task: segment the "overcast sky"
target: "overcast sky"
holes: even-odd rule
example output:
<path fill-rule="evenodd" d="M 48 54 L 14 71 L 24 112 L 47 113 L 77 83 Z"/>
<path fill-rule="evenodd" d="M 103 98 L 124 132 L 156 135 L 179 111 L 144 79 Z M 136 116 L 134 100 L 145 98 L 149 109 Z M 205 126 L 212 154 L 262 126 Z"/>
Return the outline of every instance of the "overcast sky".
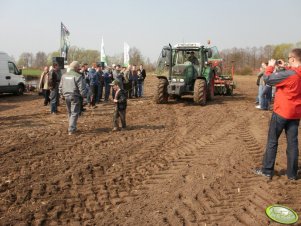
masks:
<path fill-rule="evenodd" d="M 144 57 L 149 57 L 152 62 L 156 60 L 163 46 L 169 43 L 174 44 L 181 42 L 200 42 L 206 44 L 208 39 L 221 50 L 235 47 L 242 48 L 255 46 L 259 47 L 268 44 L 295 43 L 301 41 L 301 31 L 300 27 L 301 19 L 301 0 L 180 0 L 86 0 L 82 1 L 66 0 L 0 0 L 0 51 L 4 51 L 18 59 L 21 52 L 30 52 L 34 54 L 39 51 L 43 51 L 47 53 L 58 50 L 60 46 L 60 22 L 64 23 L 70 32 L 71 45 L 86 49 L 95 49 L 100 51 L 101 39 L 103 35 L 106 54 L 111 55 L 123 53 L 123 43 L 127 42 L 132 48 L 134 46 L 140 50 Z"/>

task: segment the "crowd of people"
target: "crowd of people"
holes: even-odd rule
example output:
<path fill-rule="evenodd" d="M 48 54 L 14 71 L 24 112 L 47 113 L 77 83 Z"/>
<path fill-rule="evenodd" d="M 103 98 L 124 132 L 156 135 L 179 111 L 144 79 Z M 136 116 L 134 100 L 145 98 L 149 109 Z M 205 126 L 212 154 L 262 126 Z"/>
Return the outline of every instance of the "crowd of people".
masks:
<path fill-rule="evenodd" d="M 77 118 L 87 109 L 83 106 L 87 106 L 92 109 L 96 108 L 101 101 L 108 102 L 111 96 L 116 106 L 114 114 L 114 123 L 113 131 L 119 130 L 118 121 L 117 123 L 119 117 L 121 120 L 122 128 L 126 129 L 125 114 L 127 99 L 140 98 L 144 96 L 144 83 L 146 76 L 146 72 L 141 63 L 138 69 L 136 65 L 130 65 L 127 67 L 123 67 L 114 64 L 110 67 L 106 67 L 102 64 L 93 63 L 90 68 L 87 63 L 79 64 L 76 60 L 68 66 L 66 73 L 62 75 L 58 63 L 54 62 L 50 69 L 47 65 L 43 71 L 40 79 L 39 88 L 43 92 L 45 106 L 50 105 L 50 114 L 57 114 L 57 106 L 59 106 L 59 102 L 60 96 L 65 99 L 66 104 L 69 115 L 69 128 L 68 130 L 70 135 L 76 131 L 76 124 Z"/>
<path fill-rule="evenodd" d="M 256 98 L 256 108 L 262 110 L 271 110 L 271 105 L 275 94 L 276 88 L 275 86 L 273 87 L 269 85 L 264 81 L 264 77 L 265 71 L 268 65 L 268 63 L 266 62 L 262 62 L 260 69 L 260 71 L 257 76 L 257 83 L 256 81 L 258 88 L 258 94 Z M 274 73 L 286 70 L 286 68 L 290 65 L 282 59 L 280 59 L 274 62 L 276 62 L 274 69 Z"/>

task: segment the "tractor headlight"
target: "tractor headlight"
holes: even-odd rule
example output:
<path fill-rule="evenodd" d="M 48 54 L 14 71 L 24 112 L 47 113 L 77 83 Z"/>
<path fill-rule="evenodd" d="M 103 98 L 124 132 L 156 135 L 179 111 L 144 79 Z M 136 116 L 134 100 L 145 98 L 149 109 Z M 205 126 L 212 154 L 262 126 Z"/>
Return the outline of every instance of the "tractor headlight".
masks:
<path fill-rule="evenodd" d="M 178 81 L 183 82 L 184 82 L 184 79 L 181 79 Z"/>
<path fill-rule="evenodd" d="M 174 78 L 173 77 L 172 82 L 176 82 L 177 80 Z"/>

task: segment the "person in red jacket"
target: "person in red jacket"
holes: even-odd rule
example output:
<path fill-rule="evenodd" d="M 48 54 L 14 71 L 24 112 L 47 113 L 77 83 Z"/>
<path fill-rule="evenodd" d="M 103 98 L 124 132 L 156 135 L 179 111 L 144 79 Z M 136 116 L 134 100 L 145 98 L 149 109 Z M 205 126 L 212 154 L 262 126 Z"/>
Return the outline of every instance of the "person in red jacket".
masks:
<path fill-rule="evenodd" d="M 277 150 L 278 146 L 278 140 L 283 130 L 285 130 L 287 141 L 287 172 L 286 172 L 288 179 L 293 180 L 297 179 L 299 149 L 298 151 L 298 129 L 301 116 L 301 48 L 297 48 L 292 50 L 289 54 L 288 60 L 290 67 L 287 67 L 286 70 L 273 73 L 276 61 L 273 59 L 270 60 L 264 76 L 264 80 L 268 85 L 275 86 L 276 90 L 274 102 L 274 106 L 269 128 L 266 150 L 263 159 L 263 167 L 255 169 L 255 174 L 264 176 L 270 179 L 273 177 Z"/>

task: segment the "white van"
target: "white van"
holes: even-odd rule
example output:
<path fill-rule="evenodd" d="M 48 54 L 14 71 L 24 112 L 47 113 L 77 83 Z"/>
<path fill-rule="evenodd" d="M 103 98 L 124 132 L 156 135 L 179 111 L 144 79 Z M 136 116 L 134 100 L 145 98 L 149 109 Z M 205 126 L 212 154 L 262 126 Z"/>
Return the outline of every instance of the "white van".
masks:
<path fill-rule="evenodd" d="M 8 54 L 4 52 L 0 52 L 0 93 L 13 93 L 17 95 L 22 95 L 25 89 L 25 79 L 23 75 L 21 70 L 18 70 L 15 64 Z"/>

